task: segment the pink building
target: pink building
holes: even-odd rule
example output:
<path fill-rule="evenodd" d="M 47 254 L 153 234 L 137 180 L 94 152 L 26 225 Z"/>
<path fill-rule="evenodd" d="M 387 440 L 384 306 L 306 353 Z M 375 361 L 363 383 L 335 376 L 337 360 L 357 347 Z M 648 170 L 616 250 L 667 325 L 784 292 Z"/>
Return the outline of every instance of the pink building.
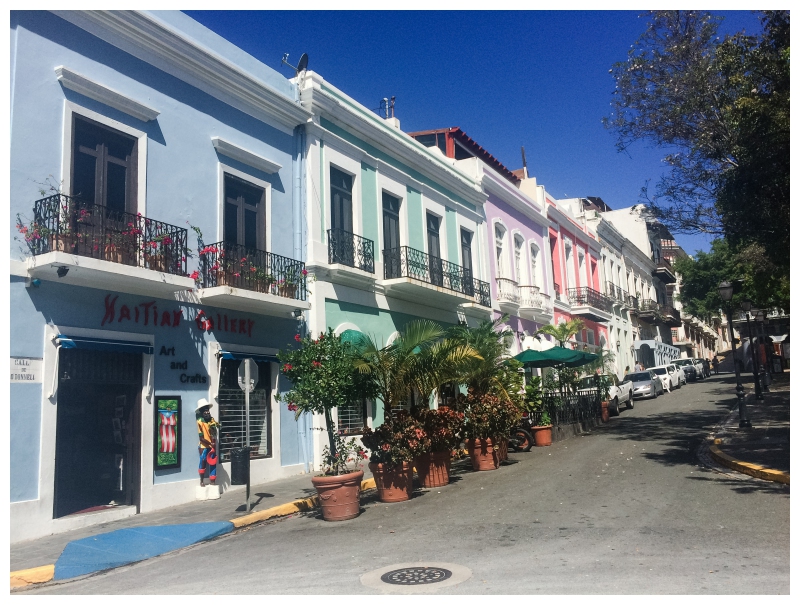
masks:
<path fill-rule="evenodd" d="M 594 234 L 574 216 L 569 204 L 563 204 L 545 193 L 545 201 L 549 226 L 548 233 L 552 280 L 555 293 L 553 302 L 554 312 L 553 324 L 558 324 L 578 317 L 585 323 L 585 330 L 576 335 L 574 347 L 583 348 L 595 352 L 601 347 L 608 348 L 608 334 L 606 324 L 611 320 L 613 313 L 613 302 L 602 293 L 599 262 L 601 255 L 601 245 Z"/>

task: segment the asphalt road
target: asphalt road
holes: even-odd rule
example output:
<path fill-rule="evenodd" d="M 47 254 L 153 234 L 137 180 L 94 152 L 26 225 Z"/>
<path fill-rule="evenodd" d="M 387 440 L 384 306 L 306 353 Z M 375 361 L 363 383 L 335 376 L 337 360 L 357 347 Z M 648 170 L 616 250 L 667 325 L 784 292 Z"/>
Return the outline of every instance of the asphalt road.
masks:
<path fill-rule="evenodd" d="M 719 375 L 650 401 L 636 401 L 634 407 L 589 434 L 525 453 L 511 453 L 511 463 L 491 472 L 462 472 L 447 487 L 417 492 L 411 501 L 388 505 L 372 500 L 362 501 L 364 510 L 356 520 L 328 524 L 311 513 L 251 527 L 210 542 L 85 579 L 42 587 L 26 593 L 59 594 L 187 594 L 210 593 L 288 594 L 379 594 L 383 590 L 361 584 L 361 575 L 390 565 L 419 562 L 449 563 L 469 568 L 471 577 L 454 585 L 423 588 L 435 594 L 789 594 L 789 490 L 780 484 L 720 474 L 699 464 L 697 450 L 703 439 L 734 404 L 732 377 Z M 385 585 L 384 592 L 421 590 Z"/>

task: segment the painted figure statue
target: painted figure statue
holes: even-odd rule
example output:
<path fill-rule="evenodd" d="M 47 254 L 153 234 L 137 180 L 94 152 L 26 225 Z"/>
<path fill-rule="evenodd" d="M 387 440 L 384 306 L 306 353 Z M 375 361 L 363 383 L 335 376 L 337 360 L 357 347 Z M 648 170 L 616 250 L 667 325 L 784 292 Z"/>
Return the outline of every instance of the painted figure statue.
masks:
<path fill-rule="evenodd" d="M 218 429 L 220 425 L 211 415 L 210 410 L 211 406 L 206 399 L 200 399 L 196 408 L 199 444 L 199 467 L 200 485 L 204 486 L 204 478 L 207 465 L 210 484 L 214 485 L 216 480 L 217 452 L 217 442 L 216 437 Z"/>

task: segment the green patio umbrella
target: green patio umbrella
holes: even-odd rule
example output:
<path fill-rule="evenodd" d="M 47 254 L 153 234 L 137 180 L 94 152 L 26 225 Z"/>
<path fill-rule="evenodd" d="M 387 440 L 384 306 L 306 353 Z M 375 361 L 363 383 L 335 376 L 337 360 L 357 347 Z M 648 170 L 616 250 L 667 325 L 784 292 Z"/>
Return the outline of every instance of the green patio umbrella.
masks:
<path fill-rule="evenodd" d="M 542 368 L 558 366 L 564 365 L 568 367 L 578 367 L 592 361 L 598 356 L 591 354 L 556 346 L 543 351 L 525 350 L 513 358 L 529 367 Z"/>

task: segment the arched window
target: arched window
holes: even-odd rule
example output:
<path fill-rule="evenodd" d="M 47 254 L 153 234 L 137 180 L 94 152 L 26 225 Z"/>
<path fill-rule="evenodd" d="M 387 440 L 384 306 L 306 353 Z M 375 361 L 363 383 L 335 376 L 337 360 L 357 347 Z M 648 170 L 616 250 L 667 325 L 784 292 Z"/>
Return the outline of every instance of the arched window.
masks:
<path fill-rule="evenodd" d="M 522 265 L 521 261 L 524 242 L 523 238 L 519 235 L 515 235 L 514 240 L 514 250 L 515 272 L 515 277 L 518 284 L 523 284 L 522 269 Z"/>
<path fill-rule="evenodd" d="M 495 238 L 496 260 L 497 277 L 505 277 L 507 272 L 505 267 L 504 250 L 506 230 L 501 224 L 495 222 Z"/>
<path fill-rule="evenodd" d="M 538 274 L 539 268 L 539 248 L 535 244 L 531 244 L 530 249 L 530 265 L 531 285 L 539 285 L 541 281 Z"/>

